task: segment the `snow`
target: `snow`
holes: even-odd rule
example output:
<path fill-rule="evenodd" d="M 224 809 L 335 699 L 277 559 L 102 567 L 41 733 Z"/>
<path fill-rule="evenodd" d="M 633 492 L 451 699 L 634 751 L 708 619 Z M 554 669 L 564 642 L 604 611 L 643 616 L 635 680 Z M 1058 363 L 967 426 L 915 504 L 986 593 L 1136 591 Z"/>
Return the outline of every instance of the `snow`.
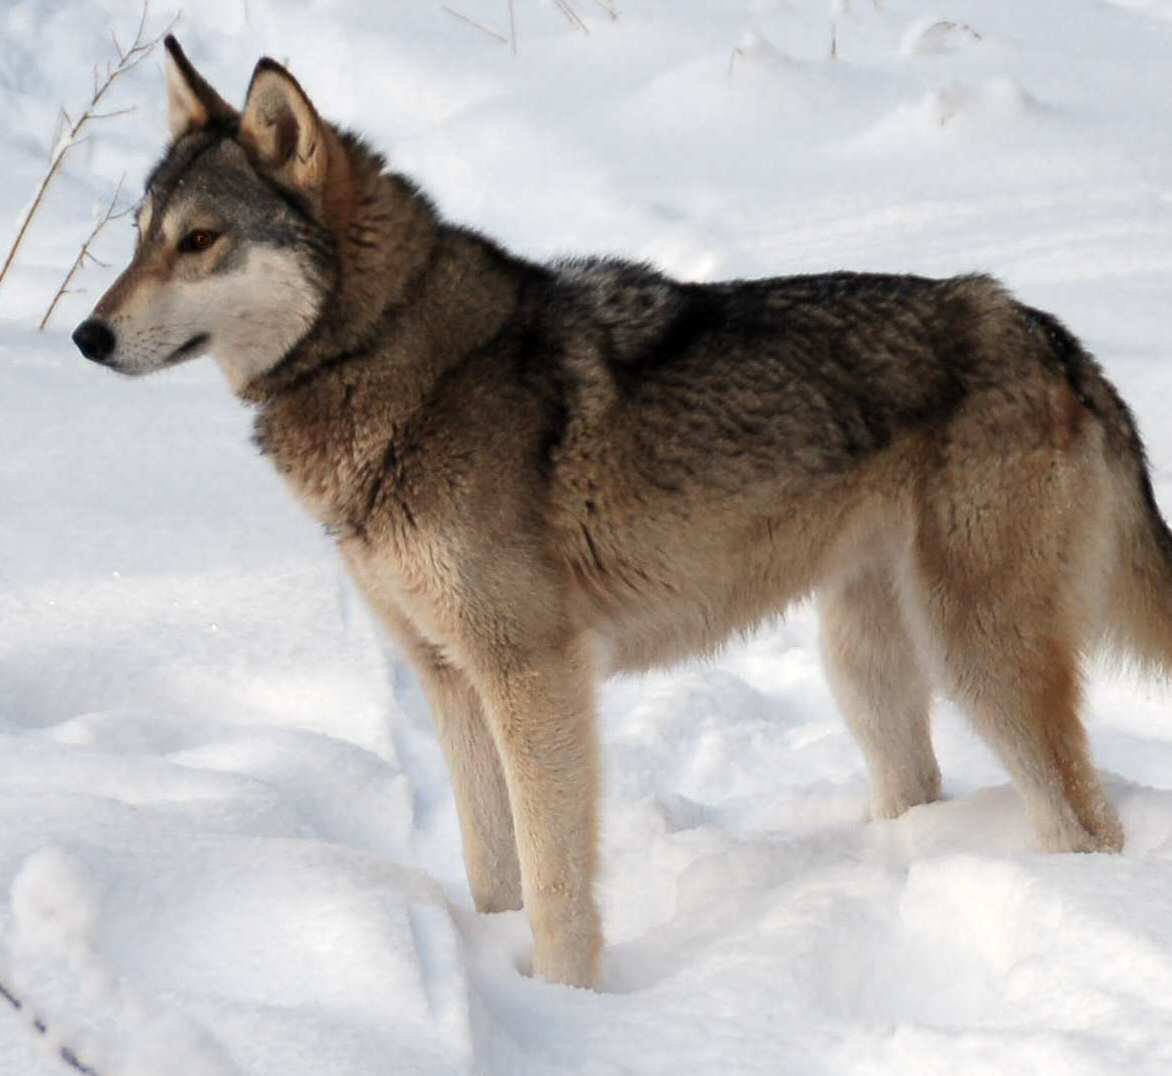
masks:
<path fill-rule="evenodd" d="M 451 792 L 417 683 L 362 609 L 331 548 L 248 443 L 249 420 L 209 362 L 126 383 L 81 361 L 66 335 L 130 254 L 131 230 L 115 222 L 95 248 L 111 268 L 88 267 L 43 335 L 34 326 L 123 172 L 133 192 L 164 144 L 162 59 L 156 54 L 113 88 L 107 106 L 138 111 L 95 124 L 68 157 L 0 295 L 0 980 L 27 1002 L 20 1014 L 0 1004 L 0 1072 L 39 1075 L 65 1071 L 53 1051 L 64 1044 L 104 1076 L 762 1073 L 1163 1074 L 1172 1071 L 1172 706 L 1167 688 L 1092 668 L 1087 724 L 1129 840 L 1121 857 L 1042 855 L 1003 771 L 950 707 L 941 705 L 934 730 L 948 798 L 890 822 L 866 822 L 866 775 L 818 670 L 816 621 L 805 608 L 704 663 L 610 683 L 601 695 L 606 791 L 601 901 L 607 937 L 604 990 L 592 995 L 526 978 L 531 943 L 523 914 L 477 916 L 466 890 Z M 535 257 L 600 251 L 650 260 L 690 280 L 836 269 L 996 273 L 1025 299 L 1063 316 L 1100 357 L 1135 409 L 1152 453 L 1157 496 L 1172 513 L 1172 369 L 1164 341 L 1172 251 L 1172 153 L 1168 148 L 1172 6 L 1167 0 L 941 0 L 928 6 L 908 0 L 624 0 L 614 21 L 596 4 L 575 0 L 590 34 L 575 29 L 549 0 L 515 0 L 518 53 L 430 4 L 212 0 L 189 11 L 177 31 L 193 60 L 230 99 L 239 100 L 259 52 L 287 59 L 324 113 L 364 131 L 448 213 Z M 15 0 L 0 10 L 0 122 L 4 135 L 0 246 L 5 246 L 45 167 L 59 107 L 84 101 L 112 25 L 128 41 L 139 18 L 134 0 Z M 467 0 L 451 6 L 507 34 L 504 2 Z"/>

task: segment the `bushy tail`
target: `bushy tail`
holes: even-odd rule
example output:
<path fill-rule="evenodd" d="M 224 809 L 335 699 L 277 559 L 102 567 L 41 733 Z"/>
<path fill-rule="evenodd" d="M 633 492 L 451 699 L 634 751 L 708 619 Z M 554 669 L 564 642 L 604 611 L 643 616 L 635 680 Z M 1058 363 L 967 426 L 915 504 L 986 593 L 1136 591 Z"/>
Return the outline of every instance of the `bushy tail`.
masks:
<path fill-rule="evenodd" d="M 1114 515 L 1110 523 L 1115 533 L 1115 563 L 1109 567 L 1108 602 L 1102 642 L 1111 653 L 1157 675 L 1172 676 L 1172 533 L 1160 512 L 1154 496 L 1146 453 L 1132 413 L 1096 362 L 1059 320 L 1046 312 L 1025 308 L 1036 332 L 1046 337 L 1050 361 L 1057 363 L 1080 402 L 1098 419 L 1104 431 L 1104 448 L 1113 492 L 1106 509 Z"/>
<path fill-rule="evenodd" d="M 1134 661 L 1146 670 L 1164 676 L 1172 676 L 1172 535 L 1155 502 L 1146 463 L 1141 454 L 1132 470 L 1133 496 L 1131 505 L 1121 513 L 1118 535 L 1117 558 L 1111 585 L 1105 642 L 1117 655 Z"/>
<path fill-rule="evenodd" d="M 1115 494 L 1109 501 L 1116 536 L 1115 562 L 1110 571 L 1107 614 L 1103 641 L 1111 653 L 1156 675 L 1172 676 L 1172 534 L 1155 500 L 1146 453 L 1131 412 L 1094 361 L 1084 353 L 1083 386 L 1089 406 L 1096 412 L 1105 429 L 1105 448 Z"/>

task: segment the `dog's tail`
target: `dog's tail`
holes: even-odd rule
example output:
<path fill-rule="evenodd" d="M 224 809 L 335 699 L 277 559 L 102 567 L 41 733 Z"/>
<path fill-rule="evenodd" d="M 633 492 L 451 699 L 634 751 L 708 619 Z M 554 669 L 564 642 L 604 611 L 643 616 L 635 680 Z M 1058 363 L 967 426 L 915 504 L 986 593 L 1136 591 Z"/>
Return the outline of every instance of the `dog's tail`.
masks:
<path fill-rule="evenodd" d="M 1112 493 L 1105 508 L 1114 515 L 1110 525 L 1115 535 L 1113 562 L 1108 566 L 1107 607 L 1101 642 L 1110 653 L 1159 676 L 1172 677 L 1172 534 L 1155 501 L 1146 452 L 1131 411 L 1096 362 L 1062 324 L 1051 315 L 1030 310 L 1036 326 L 1045 333 L 1074 393 L 1101 422 Z"/>
<path fill-rule="evenodd" d="M 1156 505 L 1146 460 L 1140 445 L 1132 457 L 1130 497 L 1125 502 L 1119 518 L 1116 556 L 1109 594 L 1104 643 L 1113 653 L 1136 662 L 1147 671 L 1167 677 L 1172 675 L 1172 533 Z"/>

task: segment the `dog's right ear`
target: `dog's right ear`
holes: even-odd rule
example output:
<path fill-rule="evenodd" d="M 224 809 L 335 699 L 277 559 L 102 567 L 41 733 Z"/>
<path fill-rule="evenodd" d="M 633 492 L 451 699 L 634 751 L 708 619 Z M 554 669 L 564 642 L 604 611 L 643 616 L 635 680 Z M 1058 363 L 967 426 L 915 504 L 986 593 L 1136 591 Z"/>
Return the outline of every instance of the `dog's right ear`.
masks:
<path fill-rule="evenodd" d="M 324 126 L 315 109 L 295 78 L 281 65 L 266 57 L 258 61 L 249 87 L 240 124 L 240 140 L 265 170 L 285 186 L 313 198 L 319 195 L 325 180 L 329 156 Z"/>
<path fill-rule="evenodd" d="M 265 56 L 253 72 L 240 122 L 240 139 L 263 167 L 282 184 L 311 197 L 318 195 L 326 178 L 328 155 L 322 121 L 297 80 L 275 61 Z"/>
<path fill-rule="evenodd" d="M 176 141 L 191 131 L 205 128 L 215 123 L 229 123 L 237 121 L 238 113 L 222 99 L 190 63 L 174 36 L 168 34 L 164 41 L 167 57 L 166 63 L 169 123 L 172 139 Z"/>

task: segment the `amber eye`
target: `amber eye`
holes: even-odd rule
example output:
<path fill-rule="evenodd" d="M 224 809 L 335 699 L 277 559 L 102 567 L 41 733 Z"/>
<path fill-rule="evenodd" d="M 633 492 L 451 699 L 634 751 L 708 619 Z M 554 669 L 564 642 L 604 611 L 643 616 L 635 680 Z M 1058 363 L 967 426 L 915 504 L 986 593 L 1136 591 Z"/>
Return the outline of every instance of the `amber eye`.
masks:
<path fill-rule="evenodd" d="M 218 237 L 218 233 L 205 229 L 195 229 L 183 237 L 179 244 L 179 250 L 184 253 L 205 251 L 211 247 Z"/>

